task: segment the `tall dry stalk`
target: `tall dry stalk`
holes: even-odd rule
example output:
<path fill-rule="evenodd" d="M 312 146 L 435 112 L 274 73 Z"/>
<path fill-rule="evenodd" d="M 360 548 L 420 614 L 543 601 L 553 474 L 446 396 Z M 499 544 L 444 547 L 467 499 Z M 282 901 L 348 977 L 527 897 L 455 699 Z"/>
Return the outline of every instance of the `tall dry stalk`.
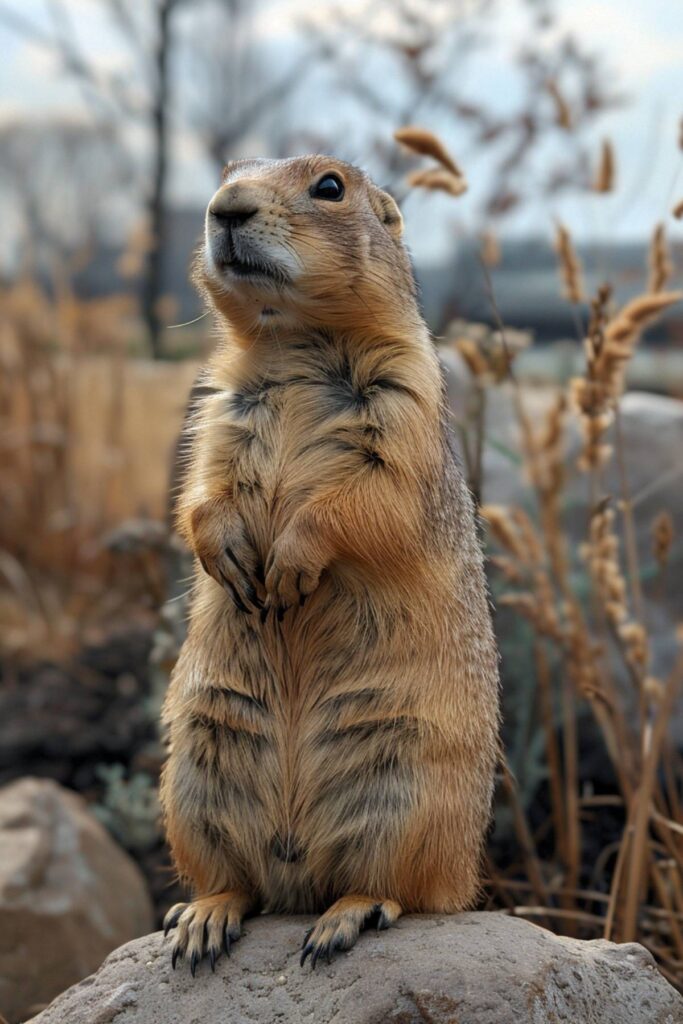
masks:
<path fill-rule="evenodd" d="M 608 193 L 614 191 L 615 184 L 616 169 L 614 151 L 610 140 L 604 139 L 601 145 L 599 160 L 593 186 L 595 192 L 602 193 Z"/>
<path fill-rule="evenodd" d="M 653 294 L 661 292 L 670 280 L 674 270 L 667 243 L 664 223 L 658 223 L 653 232 L 649 252 L 649 274 L 648 291 Z"/>
<path fill-rule="evenodd" d="M 571 131 L 573 124 L 573 119 L 570 107 L 557 82 L 554 79 L 549 81 L 546 85 L 547 90 L 553 102 L 555 113 L 556 124 L 566 131 Z"/>
<path fill-rule="evenodd" d="M 562 223 L 558 222 L 556 228 L 555 246 L 559 259 L 564 295 L 570 302 L 578 304 L 584 300 L 583 279 L 583 270 L 569 231 Z"/>
<path fill-rule="evenodd" d="M 443 191 L 455 197 L 462 195 L 467 189 L 467 182 L 459 166 L 438 137 L 426 129 L 415 126 L 407 126 L 396 131 L 393 136 L 398 142 L 411 152 L 418 155 L 430 157 L 437 162 L 438 167 L 414 171 L 408 177 L 408 183 L 413 187 L 423 188 L 431 190 Z"/>
<path fill-rule="evenodd" d="M 499 358 L 492 357 L 490 328 L 454 323 L 445 340 L 461 353 L 475 391 L 499 387 L 511 389 L 525 474 L 536 503 L 533 518 L 519 508 L 484 504 L 481 510 L 495 554 L 493 560 L 507 590 L 498 601 L 531 623 L 535 635 L 532 651 L 537 680 L 538 722 L 543 732 L 548 784 L 549 819 L 534 835 L 509 773 L 504 775 L 503 789 L 510 806 L 521 857 L 512 870 L 490 862 L 492 900 L 508 912 L 531 917 L 570 934 L 641 941 L 655 954 L 665 974 L 683 989 L 683 760 L 668 734 L 672 710 L 680 691 L 682 664 L 677 662 L 665 684 L 653 676 L 636 541 L 636 524 L 619 410 L 629 364 L 645 329 L 682 298 L 681 292 L 665 291 L 671 270 L 663 227 L 656 228 L 650 249 L 649 290 L 615 308 L 610 286 L 601 285 L 592 301 L 584 345 L 585 367 L 549 404 L 542 418 L 528 413 L 525 392 L 514 371 L 514 349 L 497 307 L 486 259 L 481 261 L 500 348 Z M 584 598 L 563 509 L 567 475 L 564 438 L 569 413 L 577 416 L 582 438 L 577 467 L 589 482 L 590 512 L 582 552 L 591 594 Z M 617 792 L 590 796 L 581 791 L 580 747 L 587 708 L 615 773 Z M 621 835 L 590 861 L 590 832 L 585 822 L 586 808 L 608 806 L 623 814 Z M 576 306 L 583 298 L 582 270 L 567 227 L 558 225 L 556 241 L 565 296 Z M 653 527 L 653 549 L 662 579 L 672 542 L 672 520 L 664 510 Z M 615 189 L 615 159 L 610 142 L 603 143 L 594 189 L 606 193 Z M 485 437 L 485 422 L 465 416 L 461 422 L 467 465 L 472 463 L 471 431 Z M 612 496 L 605 490 L 606 468 L 615 462 L 619 492 Z M 540 855 L 540 837 L 551 833 L 551 855 Z M 561 118 L 561 96 L 549 89 Z"/>

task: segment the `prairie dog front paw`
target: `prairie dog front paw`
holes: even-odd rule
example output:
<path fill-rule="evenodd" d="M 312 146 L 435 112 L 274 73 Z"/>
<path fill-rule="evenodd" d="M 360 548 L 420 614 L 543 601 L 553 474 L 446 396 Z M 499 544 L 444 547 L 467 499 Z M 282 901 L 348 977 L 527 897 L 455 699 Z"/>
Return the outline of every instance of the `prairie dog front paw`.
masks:
<path fill-rule="evenodd" d="M 261 616 L 265 619 L 270 607 L 275 608 L 280 621 L 288 608 L 303 604 L 305 600 L 318 586 L 322 572 L 329 563 L 329 555 L 324 552 L 324 545 L 320 537 L 316 537 L 310 524 L 294 520 L 283 532 L 274 543 L 266 563 L 265 574 L 266 604 Z"/>
<path fill-rule="evenodd" d="M 263 606 L 256 589 L 257 582 L 262 582 L 263 576 L 258 557 L 241 516 L 227 499 L 213 498 L 197 506 L 191 514 L 192 536 L 195 552 L 203 568 L 230 596 L 239 611 L 250 614 L 255 607 L 259 609 Z"/>

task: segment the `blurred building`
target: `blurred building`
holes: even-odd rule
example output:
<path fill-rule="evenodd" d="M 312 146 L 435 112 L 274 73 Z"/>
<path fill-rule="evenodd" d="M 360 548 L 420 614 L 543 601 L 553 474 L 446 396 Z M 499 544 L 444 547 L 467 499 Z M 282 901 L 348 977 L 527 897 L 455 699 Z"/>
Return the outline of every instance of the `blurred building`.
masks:
<path fill-rule="evenodd" d="M 561 300 L 556 256 L 549 243 L 541 238 L 503 240 L 499 265 L 490 272 L 497 306 L 506 325 L 533 330 L 538 341 L 550 341 L 577 335 L 571 304 Z M 416 263 L 415 271 L 419 282 L 424 313 L 432 329 L 437 332 L 452 317 L 494 323 L 488 287 L 480 259 L 478 241 L 459 244 L 451 260 L 437 263 Z M 192 257 L 202 235 L 204 212 L 200 207 L 174 208 L 169 215 L 168 242 L 163 258 L 163 292 L 174 299 L 174 316 L 179 323 L 191 320 L 202 312 L 201 303 L 189 279 Z M 620 303 L 646 287 L 646 242 L 606 246 L 586 245 L 579 247 L 579 255 L 585 270 L 586 293 L 592 295 L 603 280 L 612 281 L 616 301 Z M 120 274 L 121 247 L 103 245 L 96 250 L 91 261 L 75 275 L 74 286 L 82 298 L 98 297 L 137 289 L 136 283 Z M 649 343 L 683 343 L 683 314 L 676 307 L 648 336 Z M 676 266 L 683 266 L 683 248 L 673 253 Z"/>

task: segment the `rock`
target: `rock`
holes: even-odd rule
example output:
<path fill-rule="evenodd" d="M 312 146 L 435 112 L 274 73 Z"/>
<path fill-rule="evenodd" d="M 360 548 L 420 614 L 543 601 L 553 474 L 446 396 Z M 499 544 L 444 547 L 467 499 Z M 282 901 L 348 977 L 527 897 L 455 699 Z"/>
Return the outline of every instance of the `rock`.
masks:
<path fill-rule="evenodd" d="M 122 943 L 147 932 L 153 925 L 152 908 L 143 878 L 133 861 L 119 848 L 88 810 L 84 800 L 51 781 L 25 778 L 0 789 L 0 1013 L 13 1023 L 47 1004 L 56 995 L 97 968 L 106 955 Z"/>
<path fill-rule="evenodd" d="M 537 1024 L 682 1024 L 683 999 L 658 972 L 650 954 L 638 944 L 616 945 L 602 940 L 587 942 L 559 937 L 524 920 L 496 913 L 469 913 L 450 917 L 428 916 L 403 918 L 392 931 L 362 935 L 354 949 L 336 956 L 331 965 L 319 961 L 316 970 L 299 968 L 299 949 L 309 918 L 260 917 L 246 922 L 244 935 L 228 959 L 221 957 L 212 976 L 208 963 L 202 962 L 193 981 L 186 962 L 172 972 L 169 945 L 158 932 L 132 942 L 110 955 L 98 973 L 63 994 L 30 1024 L 184 1024 L 188 1022 L 244 1024 L 307 1024 Z"/>

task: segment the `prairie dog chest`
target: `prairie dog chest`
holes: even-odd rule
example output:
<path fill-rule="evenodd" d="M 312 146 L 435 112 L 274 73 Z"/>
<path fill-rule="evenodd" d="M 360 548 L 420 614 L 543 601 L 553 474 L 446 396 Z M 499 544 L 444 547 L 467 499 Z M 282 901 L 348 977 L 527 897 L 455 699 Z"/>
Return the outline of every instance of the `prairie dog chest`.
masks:
<path fill-rule="evenodd" d="M 288 488 L 288 479 L 293 476 L 307 430 L 304 412 L 298 405 L 296 399 L 301 387 L 282 380 L 267 378 L 248 385 L 234 392 L 227 400 L 229 410 L 227 427 L 228 461 L 237 500 L 243 511 L 249 509 L 255 513 L 272 509 Z"/>
<path fill-rule="evenodd" d="M 235 493 L 243 511 L 258 514 L 273 512 L 285 502 L 305 500 L 312 486 L 323 482 L 332 474 L 339 455 L 353 440 L 349 432 L 378 428 L 372 406 L 371 386 L 363 380 L 357 361 L 341 346 L 315 342 L 288 349 L 281 357 L 278 364 L 236 385 L 231 393 L 225 396 L 227 460 L 233 476 Z"/>

